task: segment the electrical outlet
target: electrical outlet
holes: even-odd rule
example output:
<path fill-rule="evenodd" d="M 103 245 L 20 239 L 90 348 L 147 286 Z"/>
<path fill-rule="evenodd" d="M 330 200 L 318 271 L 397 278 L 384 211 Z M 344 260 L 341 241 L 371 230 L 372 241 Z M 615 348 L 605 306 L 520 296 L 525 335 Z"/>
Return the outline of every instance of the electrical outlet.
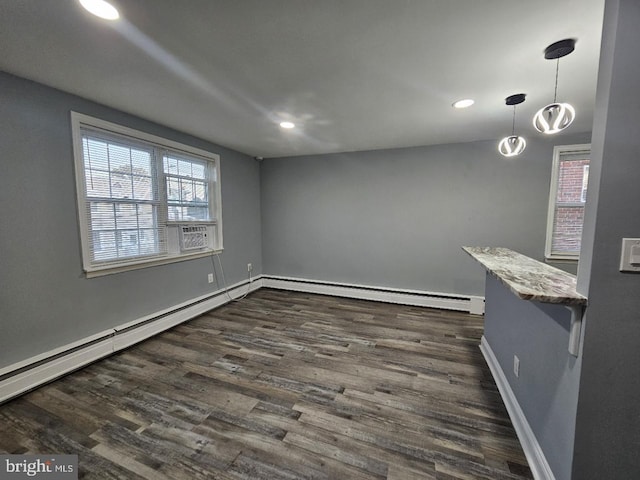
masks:
<path fill-rule="evenodd" d="M 247 270 L 248 272 L 252 272 L 252 263 L 248 263 L 247 266 Z"/>
<path fill-rule="evenodd" d="M 518 356 L 514 355 L 513 366 L 513 370 L 516 377 L 519 377 L 520 361 Z"/>
<path fill-rule="evenodd" d="M 208 276 L 208 283 L 213 283 L 214 280 L 213 273 L 209 273 Z"/>

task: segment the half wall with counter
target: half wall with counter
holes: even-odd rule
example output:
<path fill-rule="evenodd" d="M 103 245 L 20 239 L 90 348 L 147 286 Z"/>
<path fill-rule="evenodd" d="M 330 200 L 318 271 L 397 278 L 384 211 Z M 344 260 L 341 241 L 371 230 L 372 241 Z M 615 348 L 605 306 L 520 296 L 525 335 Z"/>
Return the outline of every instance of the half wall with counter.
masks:
<path fill-rule="evenodd" d="M 495 379 L 536 479 L 570 480 L 571 475 L 581 363 L 580 340 L 582 313 L 588 300 L 577 293 L 575 276 L 505 248 L 475 247 L 462 247 L 486 269 L 485 300 L 485 326 L 481 349 Z"/>

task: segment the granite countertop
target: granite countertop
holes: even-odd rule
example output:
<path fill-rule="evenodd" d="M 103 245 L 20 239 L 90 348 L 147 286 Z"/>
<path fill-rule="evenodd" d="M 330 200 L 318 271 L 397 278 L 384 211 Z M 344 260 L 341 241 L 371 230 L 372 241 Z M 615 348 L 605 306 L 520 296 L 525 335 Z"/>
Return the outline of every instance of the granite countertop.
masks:
<path fill-rule="evenodd" d="M 576 292 L 576 276 L 506 248 L 498 247 L 462 247 L 464 251 L 474 258 L 511 290 L 515 295 L 522 299 L 556 304 L 571 305 L 587 305 L 587 298 Z"/>

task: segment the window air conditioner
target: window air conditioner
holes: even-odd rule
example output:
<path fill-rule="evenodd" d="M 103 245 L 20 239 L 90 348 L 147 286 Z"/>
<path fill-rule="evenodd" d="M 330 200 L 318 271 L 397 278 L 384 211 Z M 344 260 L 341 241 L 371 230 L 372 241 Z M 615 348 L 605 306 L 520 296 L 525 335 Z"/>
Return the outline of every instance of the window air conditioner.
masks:
<path fill-rule="evenodd" d="M 201 249 L 208 247 L 207 228 L 206 226 L 187 226 L 183 225 L 179 227 L 180 247 L 182 251 Z"/>

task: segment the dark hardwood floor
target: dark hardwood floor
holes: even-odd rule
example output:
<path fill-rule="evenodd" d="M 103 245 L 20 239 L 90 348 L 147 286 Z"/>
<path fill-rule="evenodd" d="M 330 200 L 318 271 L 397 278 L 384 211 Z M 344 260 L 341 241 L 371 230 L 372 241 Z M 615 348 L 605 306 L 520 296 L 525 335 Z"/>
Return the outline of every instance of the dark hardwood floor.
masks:
<path fill-rule="evenodd" d="M 0 406 L 0 453 L 78 453 L 80 478 L 163 479 L 391 479 L 395 480 L 532 479 L 531 473 L 489 371 L 478 348 L 482 332 L 482 319 L 461 313 L 264 289 L 220 308 Z"/>

